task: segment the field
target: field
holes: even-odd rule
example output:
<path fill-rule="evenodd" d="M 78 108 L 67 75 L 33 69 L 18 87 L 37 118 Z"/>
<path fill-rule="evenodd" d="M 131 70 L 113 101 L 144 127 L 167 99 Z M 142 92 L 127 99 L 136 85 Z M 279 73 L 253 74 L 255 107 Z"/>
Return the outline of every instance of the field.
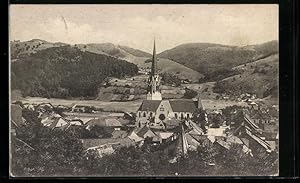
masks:
<path fill-rule="evenodd" d="M 204 99 L 214 100 L 218 94 L 217 94 L 212 91 L 215 84 L 215 82 L 206 82 L 208 83 L 194 84 L 183 84 L 183 87 L 186 87 L 193 90 L 198 92 L 201 93 L 201 97 L 202 101 Z"/>
<path fill-rule="evenodd" d="M 52 98 L 50 99 L 34 97 L 27 97 L 21 100 L 24 103 L 36 104 L 43 103 L 50 103 L 55 106 L 58 105 L 73 106 L 74 104 L 86 106 L 93 106 L 98 108 L 102 108 L 105 111 L 111 111 L 111 112 L 115 111 L 132 112 L 136 112 L 142 102 L 142 100 L 138 100 L 125 102 L 108 102 L 93 100 L 74 100 L 56 99 Z M 242 106 L 248 105 L 244 102 L 227 101 L 223 100 L 207 99 L 202 99 L 202 103 L 205 109 L 221 109 L 226 107 L 227 106 L 237 105 Z"/>
<path fill-rule="evenodd" d="M 38 104 L 41 103 L 50 103 L 55 106 L 58 105 L 70 106 L 70 107 L 76 104 L 78 105 L 89 106 L 93 106 L 97 108 L 101 108 L 105 110 L 106 111 L 117 111 L 134 112 L 136 111 L 141 103 L 141 100 L 126 102 L 111 102 L 92 100 L 73 100 L 59 99 L 51 98 L 51 99 L 35 97 L 27 97 L 21 101 L 24 103 Z"/>

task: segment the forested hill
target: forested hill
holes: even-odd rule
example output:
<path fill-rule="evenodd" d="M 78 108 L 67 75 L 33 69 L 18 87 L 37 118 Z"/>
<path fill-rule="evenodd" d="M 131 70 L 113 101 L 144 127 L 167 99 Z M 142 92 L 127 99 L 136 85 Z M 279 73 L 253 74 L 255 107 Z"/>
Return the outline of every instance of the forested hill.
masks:
<path fill-rule="evenodd" d="M 241 47 L 216 44 L 208 43 L 193 43 L 183 44 L 169 50 L 167 50 L 159 54 L 158 57 L 170 59 L 176 62 L 184 65 L 199 72 L 204 75 L 210 77 L 209 75 L 218 75 L 223 72 L 228 73 L 233 67 L 258 60 L 259 59 L 265 58 L 271 55 L 278 53 L 278 41 L 272 41 L 261 44 L 245 46 Z"/>
<path fill-rule="evenodd" d="M 42 50 L 23 58 L 19 58 L 19 60 L 11 64 L 11 84 L 12 90 L 16 89 L 21 90 L 24 96 L 54 97 L 58 98 L 77 97 L 91 97 L 96 96 L 99 85 L 108 77 L 115 77 L 132 76 L 138 73 L 138 67 L 134 64 L 110 56 L 92 53 L 87 51 L 84 52 L 75 47 L 69 46 L 63 46 L 59 47 L 53 47 Z"/>

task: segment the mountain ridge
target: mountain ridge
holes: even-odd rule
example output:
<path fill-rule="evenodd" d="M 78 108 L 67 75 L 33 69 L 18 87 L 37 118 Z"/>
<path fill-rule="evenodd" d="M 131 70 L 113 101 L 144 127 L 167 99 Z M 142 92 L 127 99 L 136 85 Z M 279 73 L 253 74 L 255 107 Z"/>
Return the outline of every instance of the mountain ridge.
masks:
<path fill-rule="evenodd" d="M 231 46 L 212 43 L 188 43 L 179 45 L 171 49 L 162 52 L 158 54 L 158 58 L 166 58 L 186 66 L 195 70 L 205 75 L 212 72 L 223 69 L 230 69 L 238 65 L 254 61 L 261 58 L 268 56 L 272 54 L 278 53 L 278 41 L 274 40 L 268 42 L 256 45 L 238 46 Z"/>

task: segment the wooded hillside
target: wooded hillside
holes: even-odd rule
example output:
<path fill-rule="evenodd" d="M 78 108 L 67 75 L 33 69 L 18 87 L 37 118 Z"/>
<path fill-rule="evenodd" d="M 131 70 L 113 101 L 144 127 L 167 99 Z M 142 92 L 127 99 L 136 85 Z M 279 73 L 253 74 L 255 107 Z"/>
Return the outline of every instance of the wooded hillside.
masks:
<path fill-rule="evenodd" d="M 58 98 L 77 97 L 93 97 L 97 94 L 97 90 L 100 84 L 108 77 L 116 77 L 118 78 L 126 76 L 132 76 L 138 73 L 138 67 L 134 64 L 105 55 L 96 54 L 94 53 L 81 51 L 77 48 L 69 46 L 63 46 L 61 47 L 54 47 L 43 50 L 29 56 L 21 58 L 17 61 L 12 63 L 11 82 L 12 90 L 17 89 L 21 90 L 24 96 L 54 97 Z"/>

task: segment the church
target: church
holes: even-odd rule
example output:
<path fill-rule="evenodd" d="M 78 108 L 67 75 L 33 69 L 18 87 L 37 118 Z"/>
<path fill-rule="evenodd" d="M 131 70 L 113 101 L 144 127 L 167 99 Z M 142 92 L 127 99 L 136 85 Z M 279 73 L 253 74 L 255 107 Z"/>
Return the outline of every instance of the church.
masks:
<path fill-rule="evenodd" d="M 138 109 L 136 116 L 136 124 L 137 128 L 141 128 L 145 126 L 156 129 L 165 129 L 165 122 L 172 120 L 181 120 L 188 119 L 192 118 L 193 113 L 199 108 L 203 108 L 200 98 L 195 101 L 191 99 L 177 99 L 163 100 L 162 95 L 160 91 L 160 78 L 159 74 L 157 70 L 157 62 L 155 44 L 154 40 L 154 46 L 153 51 L 151 71 L 149 75 L 147 92 L 146 100 L 144 100 Z"/>

